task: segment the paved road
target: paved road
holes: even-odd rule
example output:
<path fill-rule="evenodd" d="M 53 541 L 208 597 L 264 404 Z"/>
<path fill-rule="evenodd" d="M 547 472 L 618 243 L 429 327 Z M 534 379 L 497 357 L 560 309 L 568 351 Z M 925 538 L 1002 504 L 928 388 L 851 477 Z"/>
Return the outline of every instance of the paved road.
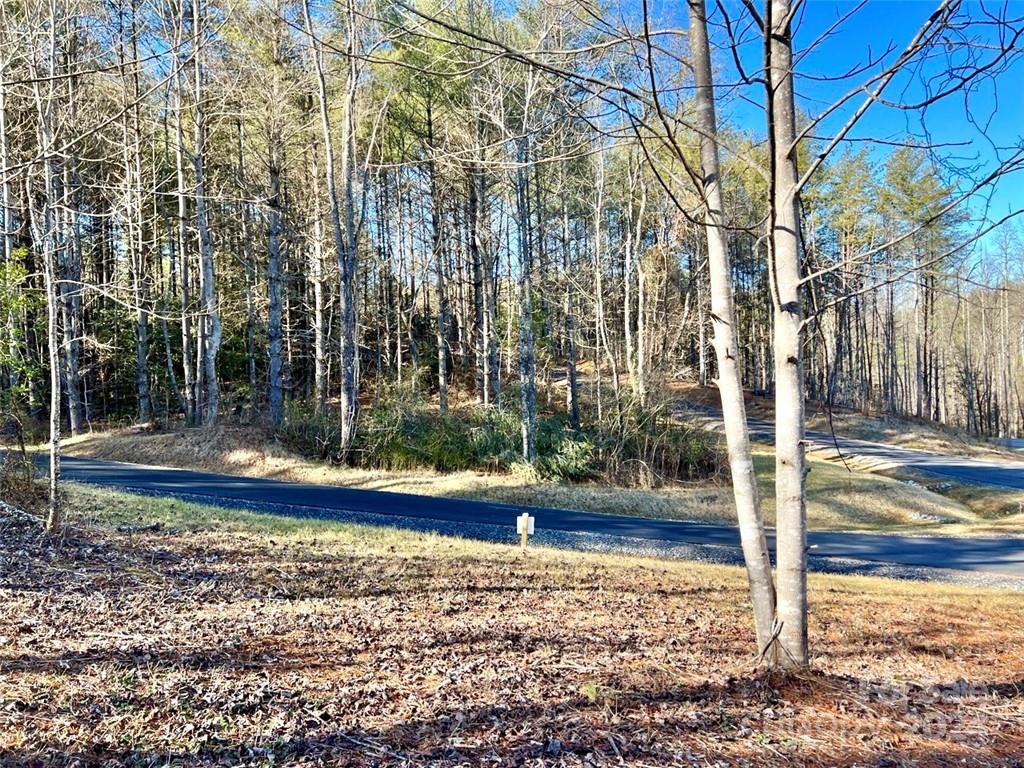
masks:
<path fill-rule="evenodd" d="M 525 508 L 512 505 L 287 482 L 111 462 L 66 456 L 62 463 L 65 479 L 155 495 L 183 497 L 230 507 L 253 507 L 273 512 L 455 533 L 476 538 L 514 541 L 514 519 Z M 965 538 L 923 537 L 826 532 L 813 532 L 808 536 L 813 558 L 840 558 L 899 566 L 950 569 L 1024 577 L 1024 537 Z M 656 552 L 687 544 L 734 549 L 739 545 L 735 527 L 540 508 L 533 510 L 539 531 L 587 534 L 650 542 Z"/>
<path fill-rule="evenodd" d="M 924 472 L 959 482 L 1024 490 L 1024 461 L 1006 460 L 991 460 L 962 457 L 904 448 L 841 436 L 834 437 L 826 432 L 808 431 L 806 435 L 809 445 L 831 451 L 834 456 L 836 444 L 843 455 Z M 770 443 L 774 442 L 774 423 L 759 419 L 749 419 L 752 436 L 757 440 Z M 686 404 L 684 410 L 704 416 L 709 426 L 721 428 L 721 414 L 712 409 Z"/>

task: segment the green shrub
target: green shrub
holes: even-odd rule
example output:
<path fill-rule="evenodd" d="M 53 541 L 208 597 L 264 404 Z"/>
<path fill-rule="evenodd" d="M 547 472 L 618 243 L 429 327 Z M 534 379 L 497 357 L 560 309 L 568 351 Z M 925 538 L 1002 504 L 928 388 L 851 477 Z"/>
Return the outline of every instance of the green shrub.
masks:
<path fill-rule="evenodd" d="M 598 477 L 601 471 L 596 459 L 595 445 L 586 434 L 573 431 L 564 416 L 560 415 L 539 419 L 537 431 L 538 454 L 537 467 L 542 476 L 549 479 L 564 481 L 581 481 Z"/>
<path fill-rule="evenodd" d="M 362 409 L 350 463 L 363 468 L 398 471 L 428 468 L 442 472 L 464 471 L 510 472 L 531 478 L 570 482 L 597 480 L 624 486 L 656 487 L 667 482 L 694 480 L 719 473 L 724 461 L 715 438 L 701 429 L 674 422 L 663 409 L 630 406 L 582 432 L 573 431 L 563 413 L 539 417 L 537 425 L 538 459 L 532 467 L 521 460 L 521 421 L 516 388 L 508 387 L 503 393 L 500 407 L 464 406 L 443 415 L 427 405 L 410 385 L 390 385 L 377 391 L 374 406 Z M 327 458 L 336 451 L 340 433 L 336 412 L 318 416 L 306 406 L 290 402 L 280 436 L 286 443 L 303 452 Z"/>
<path fill-rule="evenodd" d="M 506 471 L 517 455 L 518 421 L 498 409 L 463 408 L 443 416 L 430 410 L 415 398 L 403 403 L 390 398 L 365 411 L 359 425 L 355 458 L 356 464 L 370 468 L 401 470 L 427 467 L 440 471 L 455 471 L 473 469 L 488 471 Z"/>
<path fill-rule="evenodd" d="M 285 418 L 277 434 L 285 444 L 303 454 L 316 456 L 321 459 L 330 458 L 337 450 L 340 440 L 340 426 L 338 414 L 330 408 L 323 414 L 318 415 L 310 405 L 296 401 L 285 401 Z"/>
<path fill-rule="evenodd" d="M 656 406 L 641 407 L 634 405 L 624 408 L 616 424 L 605 428 L 601 441 L 601 455 L 606 481 L 619 485 L 645 487 L 657 487 L 668 482 L 697 480 L 717 475 L 725 465 L 725 458 L 716 436 L 700 427 L 678 422 L 663 408 Z"/>
<path fill-rule="evenodd" d="M 563 481 L 581 481 L 596 478 L 599 474 L 599 468 L 596 461 L 594 445 L 582 436 L 569 435 L 559 442 L 554 451 L 549 454 L 539 454 L 537 464 L 542 475 L 548 478 Z"/>

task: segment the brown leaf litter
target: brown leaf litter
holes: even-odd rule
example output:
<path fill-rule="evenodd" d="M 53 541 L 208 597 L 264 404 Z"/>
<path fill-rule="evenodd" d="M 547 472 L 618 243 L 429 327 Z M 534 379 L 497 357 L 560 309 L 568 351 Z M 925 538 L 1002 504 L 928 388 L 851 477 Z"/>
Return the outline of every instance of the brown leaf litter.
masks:
<path fill-rule="evenodd" d="M 404 535 L 397 544 L 362 536 L 178 530 L 167 525 L 82 525 L 53 540 L 25 513 L 0 508 L 0 766 L 376 766 L 380 765 L 607 766 L 864 766 L 1019 765 L 1024 751 L 1024 616 L 1019 595 L 821 576 L 812 581 L 814 672 L 784 680 L 756 670 L 742 573 L 736 569 L 538 551 L 522 557 L 515 549 Z"/>

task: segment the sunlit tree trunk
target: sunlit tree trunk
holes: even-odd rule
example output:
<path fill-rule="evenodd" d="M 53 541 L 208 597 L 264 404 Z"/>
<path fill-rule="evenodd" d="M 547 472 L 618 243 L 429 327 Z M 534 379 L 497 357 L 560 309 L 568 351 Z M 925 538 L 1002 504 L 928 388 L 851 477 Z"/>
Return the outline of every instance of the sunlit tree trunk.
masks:
<path fill-rule="evenodd" d="M 313 302 L 312 327 L 314 342 L 314 397 L 316 414 L 323 415 L 326 411 L 328 392 L 328 380 L 327 357 L 328 335 L 325 306 L 325 289 L 323 243 L 323 226 L 321 216 L 320 195 L 316 185 L 321 177 L 318 165 L 318 154 L 314 149 L 309 152 L 309 174 L 314 186 L 310 193 L 310 214 L 312 221 L 312 232 L 308 242 L 309 277 L 312 284 Z"/>
<path fill-rule="evenodd" d="M 122 148 L 124 187 L 124 243 L 130 267 L 135 317 L 135 390 L 138 421 L 145 423 L 151 420 L 153 411 L 148 360 L 149 346 L 149 318 L 147 309 L 146 272 L 147 261 L 144 246 L 142 189 L 142 138 L 140 101 L 141 97 L 138 68 L 133 62 L 138 59 L 138 52 L 136 8 L 133 3 L 130 9 L 127 52 L 125 48 L 125 30 L 119 28 L 118 51 L 124 98 L 124 108 L 122 126 Z"/>
<path fill-rule="evenodd" d="M 436 336 L 438 375 L 437 380 L 439 409 L 442 415 L 448 412 L 448 300 L 445 275 L 446 267 L 445 241 L 435 155 L 433 113 L 431 100 L 428 95 L 426 106 L 428 169 L 430 192 L 430 214 L 431 238 L 436 284 Z"/>
<path fill-rule="evenodd" d="M 347 456 L 355 440 L 358 414 L 359 366 L 356 280 L 357 276 L 357 235 L 355 189 L 356 155 L 355 151 L 357 70 L 357 12 L 353 0 L 348 0 L 346 7 L 346 46 L 345 93 L 343 98 L 342 123 L 343 149 L 341 162 L 344 187 L 345 238 L 339 266 L 339 278 L 341 329 L 340 391 L 341 411 L 341 455 Z"/>
<path fill-rule="evenodd" d="M 175 167 L 177 212 L 177 228 L 176 247 L 180 281 L 181 299 L 181 333 L 185 412 L 186 423 L 195 424 L 198 420 L 197 404 L 198 396 L 195 374 L 193 339 L 193 304 L 191 286 L 191 265 L 188 226 L 188 195 L 185 164 L 187 152 L 185 142 L 184 119 L 185 101 L 184 96 L 186 59 L 181 52 L 185 36 L 182 5 L 176 4 L 174 28 L 175 57 L 174 62 L 174 95 Z"/>
<path fill-rule="evenodd" d="M 725 237 L 722 189 L 710 52 L 707 34 L 704 0 L 688 0 L 690 24 L 690 44 L 696 84 L 695 95 L 701 150 L 701 178 L 703 186 L 705 231 L 709 261 L 713 341 L 718 367 L 717 385 L 720 394 L 738 524 L 750 588 L 758 646 L 769 660 L 774 660 L 768 645 L 771 641 L 775 610 L 775 597 L 770 560 L 759 497 L 746 414 L 739 357 L 739 341 L 733 292 L 732 273 Z"/>
<path fill-rule="evenodd" d="M 8 86 L 6 82 L 8 76 L 5 50 L 0 59 L 0 175 L 0 226 L 0 264 L 8 264 L 12 259 L 15 239 L 13 209 L 13 203 L 10 166 L 10 143 L 7 120 L 7 100 Z M 6 47 L 8 43 L 5 34 L 0 39 L 0 46 Z"/>
<path fill-rule="evenodd" d="M 561 230 L 561 242 L 564 289 L 564 329 L 566 340 L 566 408 L 571 428 L 577 431 L 581 429 L 577 360 L 575 275 L 573 274 L 570 247 L 570 230 L 568 209 L 566 198 L 568 191 L 566 187 L 564 168 L 561 168 L 562 181 L 560 198 Z"/>
<path fill-rule="evenodd" d="M 40 212 L 32 205 L 33 195 L 30 174 L 25 176 L 25 192 L 33 233 L 33 245 L 42 261 L 47 315 L 47 356 L 50 372 L 49 434 L 49 507 L 46 527 L 51 534 L 59 532 L 63 524 L 63 512 L 60 488 L 61 397 L 62 393 L 59 330 L 59 315 L 60 289 L 57 282 L 57 253 L 66 234 L 58 231 L 61 219 L 58 214 L 58 185 L 56 137 L 55 130 L 58 76 L 58 46 L 57 27 L 65 22 L 58 18 L 56 5 L 49 5 L 45 22 L 46 33 L 43 68 L 29 63 L 38 124 L 39 154 L 42 160 L 43 193 Z"/>
<path fill-rule="evenodd" d="M 339 197 L 337 186 L 333 136 L 331 126 L 322 48 L 314 33 L 308 0 L 304 0 L 303 7 L 306 32 L 311 49 L 317 88 L 325 162 L 324 170 L 333 227 L 335 248 L 339 271 L 339 289 L 341 322 L 340 399 L 341 425 L 338 452 L 343 459 L 349 455 L 355 438 L 358 409 L 358 348 L 356 306 L 356 243 L 354 187 L 354 119 L 356 76 L 354 59 L 355 35 L 355 10 L 350 1 L 346 9 L 346 23 L 347 35 L 345 91 L 343 98 L 341 175 L 343 179 L 344 202 Z"/>
<path fill-rule="evenodd" d="M 804 413 L 802 350 L 802 312 L 800 298 L 800 222 L 790 6 L 788 0 L 769 0 L 766 7 L 765 32 L 769 37 L 767 69 L 771 152 L 773 156 L 773 176 L 771 182 L 769 249 L 773 282 L 771 294 L 774 306 L 774 338 L 776 445 L 776 497 L 777 617 L 781 626 L 779 638 L 782 651 L 779 660 L 782 665 L 804 666 L 808 663 L 807 620 L 806 539 Z"/>

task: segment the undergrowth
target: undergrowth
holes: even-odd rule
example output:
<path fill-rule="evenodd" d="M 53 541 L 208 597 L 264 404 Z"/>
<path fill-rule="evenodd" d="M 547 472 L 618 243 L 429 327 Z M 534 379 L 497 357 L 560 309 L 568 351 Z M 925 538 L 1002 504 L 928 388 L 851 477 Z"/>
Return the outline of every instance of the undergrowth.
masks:
<path fill-rule="evenodd" d="M 671 482 L 702 479 L 723 472 L 724 460 L 716 439 L 703 430 L 672 420 L 665 408 L 631 404 L 612 411 L 607 418 L 574 431 L 563 413 L 539 414 L 537 421 L 537 461 L 528 465 L 521 459 L 522 431 L 518 394 L 514 387 L 507 388 L 497 406 L 463 405 L 441 414 L 409 387 L 392 386 L 378 394 L 374 405 L 360 412 L 357 442 L 347 461 L 359 468 L 398 471 L 429 468 L 440 472 L 475 471 L 524 474 L 541 479 L 571 482 L 597 480 L 629 487 L 657 487 Z M 291 448 L 323 458 L 332 458 L 338 445 L 339 427 L 336 413 L 317 414 L 301 403 L 291 403 L 279 435 Z"/>
<path fill-rule="evenodd" d="M 0 410 L 0 499 L 19 508 L 28 510 L 37 508 L 45 499 L 45 494 L 41 487 L 34 482 L 34 469 L 32 460 L 26 450 L 24 420 L 13 413 Z"/>

